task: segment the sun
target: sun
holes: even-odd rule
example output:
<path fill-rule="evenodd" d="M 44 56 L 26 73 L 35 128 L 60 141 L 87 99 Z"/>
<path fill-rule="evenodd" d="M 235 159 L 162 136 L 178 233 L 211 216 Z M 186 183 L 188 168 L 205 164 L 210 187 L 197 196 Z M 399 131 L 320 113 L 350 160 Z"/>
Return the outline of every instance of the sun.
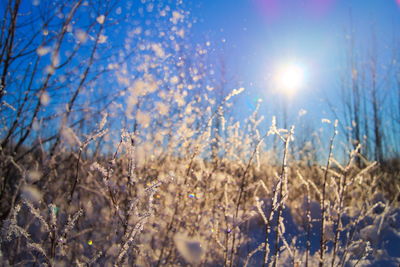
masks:
<path fill-rule="evenodd" d="M 304 70 L 300 65 L 292 63 L 291 63 L 280 66 L 278 69 L 276 73 L 276 85 L 278 90 L 288 95 L 292 95 L 303 86 L 304 82 Z"/>

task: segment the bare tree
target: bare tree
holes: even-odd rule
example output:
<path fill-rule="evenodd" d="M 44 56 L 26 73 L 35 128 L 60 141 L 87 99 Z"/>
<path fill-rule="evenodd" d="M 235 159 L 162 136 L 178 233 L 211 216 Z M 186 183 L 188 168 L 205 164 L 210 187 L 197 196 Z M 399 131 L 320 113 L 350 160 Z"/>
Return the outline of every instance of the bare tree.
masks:
<path fill-rule="evenodd" d="M 115 20 L 109 19 L 111 11 L 115 9 L 116 1 L 86 3 L 82 0 L 67 1 L 48 1 L 29 3 L 17 0 L 3 1 L 1 9 L 4 15 L 0 25 L 1 30 L 0 37 L 0 90 L 1 152 L 3 157 L 12 156 L 16 162 L 21 161 L 39 146 L 46 146 L 46 153 L 50 151 L 50 157 L 56 152 L 63 135 L 64 129 L 72 129 L 78 126 L 89 131 L 94 127 L 95 123 L 90 120 L 85 120 L 85 114 L 89 113 L 94 114 L 99 113 L 108 105 L 102 99 L 112 96 L 111 92 L 105 94 L 100 91 L 89 98 L 85 96 L 97 79 L 106 77 L 107 71 L 100 63 L 104 59 L 99 55 L 107 50 L 105 31 L 108 27 L 115 25 Z M 13 186 L 16 182 L 12 175 L 13 164 L 3 162 L 1 167 L 2 175 L 1 200 L 6 201 L 15 188 Z M 9 194 L 5 194 L 6 190 L 11 190 Z M 108 51 L 108 56 L 113 55 Z"/>

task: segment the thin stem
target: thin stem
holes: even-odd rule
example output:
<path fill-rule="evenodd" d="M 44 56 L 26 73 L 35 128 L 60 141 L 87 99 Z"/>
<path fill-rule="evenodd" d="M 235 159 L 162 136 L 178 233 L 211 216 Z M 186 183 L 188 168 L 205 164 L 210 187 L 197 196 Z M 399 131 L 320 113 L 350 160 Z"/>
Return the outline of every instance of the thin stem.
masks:
<path fill-rule="evenodd" d="M 328 174 L 328 171 L 330 167 L 330 164 L 333 152 L 333 145 L 334 139 L 337 134 L 336 128 L 337 126 L 337 121 L 335 121 L 334 128 L 334 132 L 330 140 L 329 151 L 328 159 L 324 173 L 324 178 L 322 194 L 321 205 L 321 227 L 320 248 L 320 252 L 319 267 L 323 267 L 324 256 L 325 252 L 325 234 L 324 230 L 325 222 L 325 214 L 326 210 L 325 208 L 326 190 L 326 186 Z"/>
<path fill-rule="evenodd" d="M 290 141 L 293 134 L 294 129 L 293 125 L 288 135 L 285 140 L 285 146 L 282 163 L 282 167 L 280 177 L 280 181 L 279 185 L 277 202 L 278 204 L 278 210 L 277 219 L 275 227 L 275 235 L 274 256 L 273 267 L 277 267 L 277 262 L 279 255 L 279 249 L 280 237 L 279 228 L 281 223 L 283 207 L 284 201 L 283 203 L 284 198 L 283 189 L 284 184 L 287 184 L 287 161 Z"/>

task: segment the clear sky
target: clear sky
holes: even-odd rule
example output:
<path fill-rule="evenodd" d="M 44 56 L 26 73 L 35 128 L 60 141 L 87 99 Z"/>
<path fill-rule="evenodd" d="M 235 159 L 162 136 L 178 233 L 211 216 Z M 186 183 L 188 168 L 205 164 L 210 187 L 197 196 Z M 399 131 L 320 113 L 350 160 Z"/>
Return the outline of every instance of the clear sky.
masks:
<path fill-rule="evenodd" d="M 105 94 L 109 93 L 108 87 L 120 90 L 149 72 L 163 81 L 159 90 L 175 87 L 183 64 L 201 64 L 203 55 L 197 48 L 210 51 L 203 58 L 213 61 L 203 69 L 211 73 L 197 83 L 204 90 L 213 72 L 218 73 L 220 60 L 225 63 L 227 74 L 226 95 L 234 89 L 245 87 L 245 92 L 238 97 L 231 114 L 235 115 L 235 121 L 247 118 L 254 110 L 258 102 L 262 100 L 261 113 L 267 117 L 263 127 L 269 127 L 272 115 L 278 115 L 278 126 L 282 126 L 282 106 L 285 101 L 288 108 L 288 124 L 296 123 L 301 130 L 301 122 L 315 129 L 321 126 L 321 118 L 335 119 L 331 108 L 336 108 L 337 115 L 343 113 L 343 102 L 340 93 L 341 88 L 352 89 L 349 84 L 352 74 L 346 55 L 353 40 L 357 71 L 368 71 L 368 62 L 375 35 L 378 61 L 378 73 L 380 105 L 390 106 L 379 114 L 386 118 L 381 128 L 397 127 L 387 139 L 396 144 L 400 152 L 400 142 L 395 140 L 400 133 L 400 115 L 396 115 L 396 124 L 388 113 L 400 108 L 400 94 L 391 99 L 394 91 L 397 95 L 396 72 L 400 71 L 400 0 L 182 0 L 126 0 L 116 2 L 116 6 L 105 22 L 104 39 L 99 45 L 97 71 L 112 70 L 103 76 L 100 86 L 93 83 L 90 93 L 96 91 L 100 97 L 99 88 L 104 88 Z M 78 64 L 88 59 L 88 49 L 93 43 L 92 36 L 95 31 L 84 34 L 80 28 L 86 29 L 87 21 L 93 21 L 96 29 L 100 27 L 101 10 L 96 11 L 97 6 L 92 6 L 85 0 L 68 32 L 60 54 L 61 61 L 66 59 L 74 46 L 82 47 L 70 65 Z M 297 91 L 286 97 L 276 82 L 278 68 L 294 63 L 305 74 Z M 36 1 L 23 1 L 22 13 L 38 16 L 55 1 Z M 51 100 L 46 112 L 59 109 L 63 100 L 55 89 L 49 96 Z M 41 48 L 40 63 L 44 70 L 51 58 L 50 52 L 56 38 L 51 38 L 45 53 Z M 360 86 L 364 93 L 368 93 L 368 77 Z M 121 95 L 121 101 L 127 106 L 131 105 L 129 96 Z M 371 123 L 363 130 L 373 138 Z M 159 66 L 149 71 L 143 67 L 145 63 Z M 367 115 L 363 118 L 371 118 L 371 103 L 367 103 Z M 66 68 L 57 71 L 54 78 L 61 77 Z M 46 36 L 55 37 L 57 32 L 47 31 Z M 154 101 L 149 101 L 144 108 L 151 109 Z M 179 50 L 191 41 L 193 47 Z M 41 86 L 42 79 L 35 79 L 36 86 Z M 181 60 L 180 53 L 186 53 L 185 60 Z M 212 86 L 217 87 L 219 82 L 214 80 Z M 63 19 L 63 13 L 54 20 Z M 193 72 L 193 81 L 199 76 Z M 80 100 L 83 104 L 86 100 L 83 95 Z M 155 100 L 160 96 L 152 92 Z M 98 6 L 104 8 L 107 1 Z M 190 89 L 193 95 L 198 91 Z M 188 65 L 184 71 L 190 72 Z M 73 85 L 69 80 L 68 87 Z"/>
<path fill-rule="evenodd" d="M 329 98 L 335 103 L 335 96 L 341 84 L 340 79 L 345 70 L 345 56 L 348 46 L 345 41 L 349 36 L 349 30 L 353 26 L 353 33 L 360 58 L 367 51 L 373 31 L 377 35 L 379 55 L 384 65 L 386 58 L 392 57 L 393 40 L 399 37 L 400 21 L 400 1 L 392 0 L 233 0 L 197 0 L 185 2 L 190 5 L 191 15 L 199 20 L 192 29 L 195 36 L 209 40 L 216 56 L 222 55 L 229 71 L 236 82 L 246 88 L 247 98 L 243 100 L 249 112 L 254 106 L 256 99 L 261 98 L 266 108 L 274 106 L 279 93 L 273 90 L 271 84 L 276 66 L 285 62 L 297 62 L 305 68 L 305 85 L 291 98 L 292 113 L 297 113 L 300 108 L 306 109 L 311 116 L 322 117 L 333 117 L 325 103 L 324 98 Z"/>

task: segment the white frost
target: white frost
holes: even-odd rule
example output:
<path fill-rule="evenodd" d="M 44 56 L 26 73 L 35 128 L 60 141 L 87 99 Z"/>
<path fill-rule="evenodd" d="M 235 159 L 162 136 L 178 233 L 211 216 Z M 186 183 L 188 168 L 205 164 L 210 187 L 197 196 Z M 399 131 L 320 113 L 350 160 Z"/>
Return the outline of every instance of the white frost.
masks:
<path fill-rule="evenodd" d="M 173 11 L 171 20 L 173 24 L 177 24 L 178 22 L 183 20 L 184 19 L 184 15 L 183 15 L 177 11 Z"/>
<path fill-rule="evenodd" d="M 99 15 L 101 16 L 98 16 L 96 20 L 99 24 L 103 24 L 105 20 L 105 16 L 103 15 Z"/>

